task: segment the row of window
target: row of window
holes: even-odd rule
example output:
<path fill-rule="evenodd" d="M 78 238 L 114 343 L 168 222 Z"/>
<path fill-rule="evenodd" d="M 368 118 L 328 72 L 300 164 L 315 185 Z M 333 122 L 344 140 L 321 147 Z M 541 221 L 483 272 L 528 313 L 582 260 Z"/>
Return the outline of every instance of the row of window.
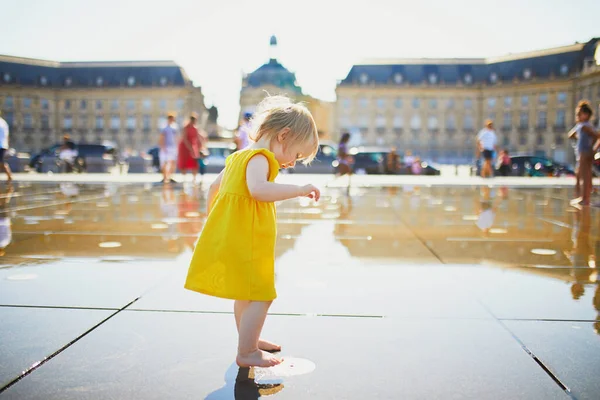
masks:
<path fill-rule="evenodd" d="M 566 127 L 566 117 L 565 110 L 556 110 L 555 127 Z M 546 111 L 539 111 L 537 115 L 537 122 L 536 127 L 541 128 L 547 128 L 548 116 Z M 528 111 L 519 113 L 519 128 L 523 129 L 528 128 L 530 124 Z M 513 120 L 512 113 L 503 113 L 502 129 L 511 129 L 513 125 Z M 463 120 L 463 128 L 469 130 L 474 130 L 474 120 L 472 115 L 466 114 Z M 448 114 L 445 119 L 445 125 L 446 129 L 456 129 L 456 117 L 452 114 Z M 410 128 L 415 130 L 420 129 L 422 124 L 420 115 L 413 115 L 410 120 Z M 427 128 L 433 130 L 438 129 L 438 116 L 427 116 Z M 388 123 L 388 119 L 382 115 L 375 116 L 375 126 L 378 128 L 385 128 Z M 392 127 L 402 129 L 404 126 L 404 118 L 400 115 L 395 115 L 392 120 Z M 365 128 L 369 126 L 369 117 L 365 116 L 359 116 L 357 120 L 357 126 L 361 128 Z M 350 129 L 353 125 L 349 117 L 344 116 L 340 120 L 340 124 L 343 129 Z"/>
<path fill-rule="evenodd" d="M 2 75 L 3 82 L 7 84 L 16 82 L 15 78 L 12 74 L 8 72 L 4 72 Z M 39 85 L 43 86 L 47 86 L 50 82 L 46 75 L 39 76 L 37 81 Z M 137 81 L 135 76 L 129 76 L 126 80 L 127 85 L 131 87 L 136 85 Z M 61 82 L 65 87 L 69 87 L 73 85 L 73 77 L 67 77 Z M 98 76 L 95 80 L 96 86 L 100 87 L 104 86 L 105 82 L 104 78 L 102 76 Z M 164 76 L 159 78 L 159 82 L 160 86 L 166 86 L 169 82 L 167 77 Z"/>
<path fill-rule="evenodd" d="M 63 109 L 68 110 L 73 109 L 77 105 L 80 110 L 86 110 L 90 107 L 92 102 L 84 99 L 77 101 L 67 99 L 62 101 Z M 33 99 L 29 97 L 23 97 L 21 100 L 23 109 L 31 109 L 33 104 Z M 142 109 L 147 110 L 151 110 L 153 105 L 152 99 L 144 99 L 140 101 Z M 4 108 L 10 109 L 14 108 L 14 100 L 12 96 L 7 96 L 4 100 Z M 137 100 L 129 99 L 124 101 L 127 110 L 134 110 L 136 107 Z M 40 98 L 40 108 L 44 110 L 50 110 L 50 101 L 45 98 Z M 110 100 L 110 110 L 118 110 L 122 102 L 118 99 Z M 100 110 L 104 109 L 104 100 L 94 100 L 93 102 L 95 110 Z M 159 109 L 166 110 L 167 106 L 167 100 L 161 99 L 157 101 Z M 176 99 L 176 109 L 180 112 L 184 106 L 184 99 Z"/>
<path fill-rule="evenodd" d="M 31 113 L 25 113 L 23 116 L 23 128 L 28 129 L 33 129 L 34 125 L 34 119 Z M 125 127 L 129 130 L 135 130 L 137 126 L 137 118 L 134 116 L 129 116 L 125 118 Z M 110 124 L 110 129 L 121 129 L 121 118 L 117 115 L 112 115 L 109 120 Z M 152 117 L 149 115 L 142 115 L 142 130 L 150 130 L 152 123 Z M 62 128 L 67 129 L 73 129 L 73 117 L 69 115 L 63 117 L 62 124 Z M 40 116 L 41 129 L 50 129 L 50 119 L 48 115 L 44 114 Z M 84 129 L 88 129 L 89 128 L 87 116 L 83 115 L 78 118 L 79 128 Z M 95 121 L 95 129 L 105 129 L 105 119 L 101 116 L 96 116 Z M 4 114 L 4 118 L 11 127 L 14 122 L 14 116 L 12 112 L 8 112 Z M 157 128 L 160 129 L 166 125 L 167 121 L 164 117 L 157 118 Z"/>
<path fill-rule="evenodd" d="M 385 109 L 388 105 L 388 98 L 376 98 L 375 103 L 376 107 L 380 109 Z M 567 92 L 558 92 L 556 96 L 557 103 L 563 105 L 567 102 Z M 370 99 L 363 97 L 358 99 L 358 108 L 368 108 L 370 104 Z M 343 109 L 348 110 L 352 107 L 352 99 L 348 98 L 342 98 L 341 102 Z M 545 105 L 548 103 L 548 93 L 543 93 L 538 95 L 538 104 Z M 431 98 L 426 100 L 430 109 L 436 109 L 438 106 L 438 99 Z M 530 97 L 527 95 L 522 95 L 520 101 L 521 107 L 527 107 L 530 103 Z M 496 97 L 488 97 L 487 102 L 488 108 L 495 108 L 498 100 Z M 394 108 L 403 108 L 404 99 L 398 97 L 393 100 Z M 422 101 L 420 98 L 413 98 L 411 101 L 412 108 L 420 108 Z M 510 108 L 513 104 L 513 97 L 504 97 L 504 108 Z M 464 108 L 469 109 L 473 107 L 473 101 L 470 97 L 464 100 Z M 445 99 L 446 108 L 454 108 L 455 104 L 455 99 Z"/>
<path fill-rule="evenodd" d="M 427 74 L 427 81 L 432 85 L 436 85 L 440 81 L 438 74 L 434 73 Z M 393 76 L 393 82 L 399 85 L 405 83 L 405 76 L 401 73 L 395 73 Z M 492 84 L 497 84 L 500 78 L 501 78 L 497 72 L 491 72 L 488 78 L 488 82 Z M 359 82 L 362 84 L 369 84 L 372 80 L 366 72 L 364 72 L 359 75 Z M 462 81 L 464 84 L 469 85 L 473 83 L 473 74 L 467 73 L 462 76 Z M 569 66 L 566 64 L 562 64 L 557 72 L 562 76 L 567 76 L 569 72 Z M 523 79 L 528 80 L 532 78 L 532 72 L 531 68 L 525 68 L 522 72 Z"/>

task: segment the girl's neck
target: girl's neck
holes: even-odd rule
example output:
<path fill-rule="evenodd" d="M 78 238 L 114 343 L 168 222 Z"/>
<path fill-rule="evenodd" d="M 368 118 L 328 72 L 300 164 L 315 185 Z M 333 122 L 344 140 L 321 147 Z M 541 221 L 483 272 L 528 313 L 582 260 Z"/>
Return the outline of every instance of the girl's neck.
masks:
<path fill-rule="evenodd" d="M 248 147 L 251 149 L 266 149 L 270 151 L 271 151 L 270 144 L 270 142 L 264 139 L 260 139 L 259 141 L 255 142 Z"/>

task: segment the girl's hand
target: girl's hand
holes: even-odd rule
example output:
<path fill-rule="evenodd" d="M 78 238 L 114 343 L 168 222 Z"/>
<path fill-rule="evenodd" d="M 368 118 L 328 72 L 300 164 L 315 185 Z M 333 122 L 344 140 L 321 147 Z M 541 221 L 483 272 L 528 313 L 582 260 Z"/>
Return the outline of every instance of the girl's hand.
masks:
<path fill-rule="evenodd" d="M 301 187 L 301 196 L 309 197 L 310 198 L 316 200 L 314 201 L 318 201 L 320 197 L 320 190 L 316 187 L 313 185 L 309 184 Z"/>

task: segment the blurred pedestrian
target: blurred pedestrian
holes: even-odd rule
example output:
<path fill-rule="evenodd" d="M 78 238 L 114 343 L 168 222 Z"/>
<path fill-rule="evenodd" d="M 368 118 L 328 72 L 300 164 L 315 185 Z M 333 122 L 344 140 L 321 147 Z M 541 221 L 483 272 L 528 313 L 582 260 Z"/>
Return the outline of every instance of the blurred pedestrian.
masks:
<path fill-rule="evenodd" d="M 12 182 L 12 176 L 10 168 L 8 164 L 4 161 L 5 155 L 9 148 L 9 127 L 7 123 L 1 116 L 1 109 L 0 111 L 0 172 L 4 172 L 7 176 L 7 180 Z"/>
<path fill-rule="evenodd" d="M 594 158 L 594 145 L 599 138 L 598 134 L 594 129 L 590 121 L 593 114 L 592 107 L 588 101 L 580 101 L 576 109 L 576 121 L 578 121 L 570 136 L 577 139 L 577 154 L 579 157 L 579 166 L 578 173 L 581 184 L 581 196 L 571 201 L 571 205 L 576 205 L 589 206 L 592 187 L 592 166 Z"/>
<path fill-rule="evenodd" d="M 511 160 L 509 155 L 508 150 L 505 149 L 500 152 L 499 163 L 499 167 L 498 169 L 501 176 L 509 176 L 511 171 Z"/>
<path fill-rule="evenodd" d="M 250 142 L 250 136 L 252 128 L 251 119 L 252 121 L 252 113 L 246 112 L 244 115 L 242 123 L 238 129 L 236 137 L 234 139 L 236 146 L 236 151 L 244 149 L 249 146 Z"/>
<path fill-rule="evenodd" d="M 172 182 L 171 176 L 175 171 L 175 164 L 177 157 L 177 144 L 178 126 L 175 121 L 175 113 L 169 113 L 167 116 L 167 125 L 162 129 L 159 141 L 159 157 L 161 168 L 163 175 L 163 184 L 169 184 Z"/>
<path fill-rule="evenodd" d="M 199 117 L 194 111 L 190 116 L 188 124 L 183 129 L 178 151 L 178 167 L 183 176 L 184 183 L 187 171 L 191 171 L 193 176 L 193 184 L 196 184 L 196 176 L 199 169 L 198 161 L 200 158 L 201 139 L 199 131 L 196 126 L 196 122 Z"/>
<path fill-rule="evenodd" d="M 405 153 L 403 162 L 404 162 L 405 167 L 409 169 L 409 171 L 410 171 L 414 162 L 415 158 L 410 150 L 407 150 Z"/>
<path fill-rule="evenodd" d="M 415 157 L 414 161 L 411 166 L 411 173 L 414 175 L 420 175 L 422 172 L 421 160 L 419 157 Z"/>
<path fill-rule="evenodd" d="M 75 144 L 71 139 L 69 135 L 63 135 L 63 142 L 58 152 L 58 157 L 64 168 L 64 172 L 69 173 L 73 172 L 76 159 L 78 155 Z"/>
<path fill-rule="evenodd" d="M 347 174 L 350 175 L 352 174 L 352 169 L 353 157 L 349 154 L 348 143 L 350 139 L 350 133 L 346 132 L 343 133 L 338 146 L 338 152 L 337 156 L 338 160 L 338 166 L 337 175 L 342 176 Z"/>
<path fill-rule="evenodd" d="M 387 154 L 385 168 L 386 174 L 396 174 L 399 172 L 400 166 L 399 156 L 395 147 L 392 147 L 389 153 Z"/>
<path fill-rule="evenodd" d="M 493 174 L 492 160 L 497 147 L 497 137 L 493 128 L 493 120 L 487 120 L 485 124 L 485 128 L 481 130 L 477 136 L 477 143 L 478 149 L 483 157 L 483 164 L 481 170 L 481 177 L 491 177 Z"/>

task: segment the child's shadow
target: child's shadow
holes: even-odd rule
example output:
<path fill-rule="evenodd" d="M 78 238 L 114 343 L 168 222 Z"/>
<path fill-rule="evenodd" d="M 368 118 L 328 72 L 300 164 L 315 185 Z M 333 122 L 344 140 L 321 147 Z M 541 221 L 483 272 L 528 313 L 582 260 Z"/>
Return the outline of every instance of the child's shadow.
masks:
<path fill-rule="evenodd" d="M 221 400 L 225 399 L 246 400 L 257 400 L 263 396 L 267 396 L 275 394 L 281 391 L 284 386 L 282 383 L 256 383 L 254 379 L 254 368 L 237 367 L 234 363 L 227 371 L 225 375 L 225 387 L 213 392 L 206 397 L 205 400 Z"/>

